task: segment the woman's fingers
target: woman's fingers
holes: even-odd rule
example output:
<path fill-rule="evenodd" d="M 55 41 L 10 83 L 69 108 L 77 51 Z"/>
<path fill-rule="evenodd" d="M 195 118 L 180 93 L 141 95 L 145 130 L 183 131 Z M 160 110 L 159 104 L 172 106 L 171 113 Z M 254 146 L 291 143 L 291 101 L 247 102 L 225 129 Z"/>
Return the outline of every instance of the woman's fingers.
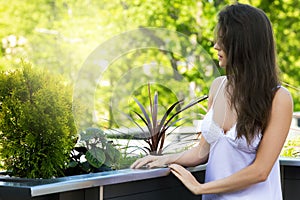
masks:
<path fill-rule="evenodd" d="M 181 166 L 177 164 L 172 164 L 168 166 L 170 167 L 169 168 L 172 170 L 177 172 L 178 174 L 180 171 L 187 170 Z"/>
<path fill-rule="evenodd" d="M 147 164 L 147 167 L 150 168 L 164 167 L 168 167 L 165 163 L 164 165 L 162 158 L 157 158 L 156 160 Z"/>
<path fill-rule="evenodd" d="M 131 166 L 130 168 L 135 169 L 137 169 L 147 165 L 149 163 L 154 161 L 155 160 L 153 156 L 148 156 L 144 157 L 135 161 Z M 149 168 L 149 166 L 146 167 Z"/>
<path fill-rule="evenodd" d="M 172 173 L 186 186 L 189 190 L 195 194 L 199 193 L 198 192 L 198 189 L 201 184 L 200 184 L 190 172 L 183 167 L 179 165 L 175 164 L 173 164 L 169 165 L 170 168 Z"/>
<path fill-rule="evenodd" d="M 145 161 L 145 159 L 143 158 L 136 160 L 131 166 L 130 168 L 135 169 L 139 168 L 144 165 Z"/>
<path fill-rule="evenodd" d="M 179 179 L 180 179 L 180 175 L 178 171 L 173 167 L 169 166 L 170 169 L 173 174 Z"/>
<path fill-rule="evenodd" d="M 181 166 L 177 164 L 172 164 L 168 166 L 170 167 L 168 168 L 170 168 L 172 173 L 174 173 L 174 175 L 178 177 L 182 182 L 184 182 L 188 180 L 193 180 L 194 178 L 192 174 L 188 170 Z"/>
<path fill-rule="evenodd" d="M 184 176 L 182 175 L 183 169 L 181 168 L 184 168 L 176 164 L 172 164 L 168 166 L 170 167 L 168 168 L 170 168 L 172 173 L 180 180 L 183 182 L 184 182 Z"/>
<path fill-rule="evenodd" d="M 148 156 L 141 158 L 137 160 L 132 164 L 130 168 L 135 169 L 143 167 L 149 168 L 162 167 L 169 167 L 167 166 L 168 162 L 168 157 L 164 156 L 158 156 L 148 155 Z"/>

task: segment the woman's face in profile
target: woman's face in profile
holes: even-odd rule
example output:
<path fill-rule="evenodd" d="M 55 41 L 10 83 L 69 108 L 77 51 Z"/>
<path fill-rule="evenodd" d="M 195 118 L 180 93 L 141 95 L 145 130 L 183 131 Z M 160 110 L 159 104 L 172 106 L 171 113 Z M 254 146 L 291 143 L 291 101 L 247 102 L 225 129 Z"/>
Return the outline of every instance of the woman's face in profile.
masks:
<path fill-rule="evenodd" d="M 221 67 L 225 67 L 227 62 L 227 58 L 225 53 L 222 49 L 218 42 L 216 42 L 214 46 L 214 49 L 217 50 L 218 54 L 219 66 Z"/>

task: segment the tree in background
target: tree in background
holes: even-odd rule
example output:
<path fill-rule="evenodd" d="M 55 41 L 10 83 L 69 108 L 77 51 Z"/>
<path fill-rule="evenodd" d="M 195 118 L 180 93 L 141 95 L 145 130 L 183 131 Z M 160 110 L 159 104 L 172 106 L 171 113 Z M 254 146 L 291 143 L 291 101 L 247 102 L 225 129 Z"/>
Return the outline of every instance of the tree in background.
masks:
<path fill-rule="evenodd" d="M 39 67 L 47 68 L 55 73 L 63 74 L 71 84 L 75 82 L 80 68 L 86 57 L 100 44 L 115 35 L 140 27 L 160 27 L 183 33 L 203 47 L 217 63 L 217 58 L 213 49 L 214 31 L 217 13 L 224 5 L 235 2 L 231 0 L 201 0 L 197 1 L 191 0 L 182 1 L 176 0 L 164 0 L 160 1 L 152 0 L 119 1 L 101 0 L 80 0 L 76 1 L 64 0 L 42 0 L 35 2 L 28 0 L 19 0 L 7 1 L 1 0 L 0 17 L 1 21 L 0 28 L 0 37 L 2 41 L 0 60 L 0 68 L 5 69 L 16 68 L 21 58 L 29 60 Z M 238 2 L 251 4 L 264 10 L 273 22 L 274 31 L 277 39 L 278 63 L 283 74 L 282 79 L 292 92 L 295 104 L 295 110 L 300 110 L 299 92 L 300 76 L 299 72 L 300 62 L 299 50 L 300 44 L 300 36 L 299 32 L 300 22 L 298 18 L 300 8 L 299 1 L 289 0 L 239 0 Z M 199 77 L 199 73 L 183 64 L 178 56 L 166 53 L 162 56 L 168 59 L 157 56 L 163 52 L 147 52 L 147 54 L 141 54 L 135 52 L 124 56 L 116 62 L 112 64 L 101 79 L 109 86 L 98 88 L 95 98 L 100 98 L 108 103 L 96 105 L 97 110 L 100 115 L 112 120 L 111 108 L 107 106 L 111 100 L 112 93 L 109 89 L 116 85 L 121 75 L 132 69 L 132 62 L 141 63 L 145 62 L 145 58 L 153 60 L 162 65 L 167 66 L 174 70 L 174 77 L 178 73 L 193 84 L 196 91 L 202 88 L 203 83 Z M 202 64 L 198 49 L 193 49 L 194 65 Z M 14 42 L 10 42 L 9 38 L 15 38 Z M 204 93 L 208 88 L 200 90 Z M 126 88 L 133 86 L 129 84 Z"/>

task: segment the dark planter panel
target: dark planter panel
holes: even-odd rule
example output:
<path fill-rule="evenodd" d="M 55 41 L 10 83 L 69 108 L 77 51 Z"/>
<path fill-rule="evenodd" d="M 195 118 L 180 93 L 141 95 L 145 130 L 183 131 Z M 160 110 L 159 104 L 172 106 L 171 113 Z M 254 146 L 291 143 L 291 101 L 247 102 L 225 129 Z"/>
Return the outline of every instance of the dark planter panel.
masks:
<path fill-rule="evenodd" d="M 29 200 L 30 198 L 30 194 L 28 190 L 21 188 L 16 189 L 12 187 L 9 188 L 5 187 L 0 187 L 0 200 Z"/>
<path fill-rule="evenodd" d="M 96 188 L 92 188 L 77 190 L 71 191 L 54 194 L 45 195 L 36 197 L 29 198 L 31 199 L 34 200 L 99 200 L 99 187 L 94 187 Z M 19 200 L 21 200 L 20 198 Z"/>
<path fill-rule="evenodd" d="M 164 200 L 168 199 L 177 200 L 197 200 L 201 199 L 201 196 L 197 196 L 192 194 L 175 176 L 171 174 L 170 176 L 152 179 L 144 180 L 113 185 L 109 185 L 104 188 L 104 199 L 111 200 L 130 200 L 134 199 L 153 200 L 153 199 L 158 200 Z M 199 172 L 194 172 L 193 174 L 199 182 L 204 182 L 204 170 Z"/>
<path fill-rule="evenodd" d="M 36 200 L 59 200 L 59 194 L 53 194 L 55 195 L 51 194 L 53 195 L 48 195 L 37 197 L 33 197 L 29 199 Z M 19 200 L 21 200 L 20 198 Z"/>
<path fill-rule="evenodd" d="M 284 166 L 283 169 L 283 188 L 284 200 L 299 200 L 300 198 L 300 167 L 294 166 Z"/>

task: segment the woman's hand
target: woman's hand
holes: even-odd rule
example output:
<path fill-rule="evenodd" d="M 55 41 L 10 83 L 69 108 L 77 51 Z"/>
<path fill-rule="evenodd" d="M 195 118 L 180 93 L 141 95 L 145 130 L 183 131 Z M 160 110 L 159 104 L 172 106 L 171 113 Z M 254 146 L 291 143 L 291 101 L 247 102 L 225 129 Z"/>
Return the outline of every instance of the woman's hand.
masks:
<path fill-rule="evenodd" d="M 201 194 L 202 183 L 201 185 L 190 172 L 183 167 L 177 164 L 172 164 L 168 166 L 170 168 L 172 173 L 189 189 L 192 193 L 196 195 Z"/>
<path fill-rule="evenodd" d="M 143 167 L 149 168 L 162 167 L 166 167 L 167 163 L 167 156 L 157 156 L 150 155 L 146 156 L 137 160 L 132 164 L 130 168 L 135 169 L 137 169 Z"/>

